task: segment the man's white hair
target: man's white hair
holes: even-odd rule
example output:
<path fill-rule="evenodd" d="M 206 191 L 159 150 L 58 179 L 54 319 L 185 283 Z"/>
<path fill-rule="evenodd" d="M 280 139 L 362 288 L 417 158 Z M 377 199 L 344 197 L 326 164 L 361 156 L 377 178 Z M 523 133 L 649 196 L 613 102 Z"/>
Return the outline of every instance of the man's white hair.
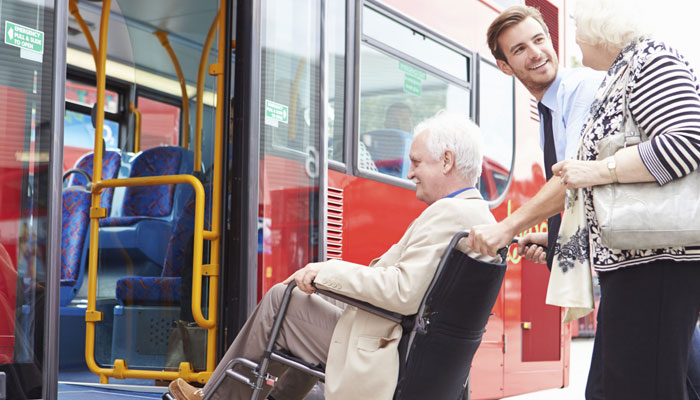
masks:
<path fill-rule="evenodd" d="M 463 115 L 458 113 L 445 111 L 444 110 L 420 123 L 414 130 L 414 135 L 418 135 L 424 131 L 428 130 L 427 147 L 434 160 L 440 160 L 445 152 L 449 150 L 453 152 L 455 157 L 455 164 L 459 175 L 474 186 L 481 175 L 483 155 L 483 138 L 479 127 Z"/>
<path fill-rule="evenodd" d="M 648 0 L 577 0 L 573 17 L 576 23 L 577 37 L 581 42 L 594 46 L 600 46 L 609 50 L 616 50 L 624 48 L 631 40 L 643 36 L 651 36 L 653 29 L 653 22 L 647 12 L 653 8 L 648 7 Z"/>

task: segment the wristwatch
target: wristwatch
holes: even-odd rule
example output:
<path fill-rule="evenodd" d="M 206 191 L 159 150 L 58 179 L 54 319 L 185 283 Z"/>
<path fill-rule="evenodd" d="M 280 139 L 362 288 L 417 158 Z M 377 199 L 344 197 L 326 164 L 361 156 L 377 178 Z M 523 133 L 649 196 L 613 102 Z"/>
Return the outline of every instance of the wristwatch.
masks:
<path fill-rule="evenodd" d="M 612 156 L 607 159 L 607 167 L 609 171 L 612 181 L 612 183 L 618 183 L 618 180 L 616 174 L 616 163 L 615 158 L 616 157 Z"/>

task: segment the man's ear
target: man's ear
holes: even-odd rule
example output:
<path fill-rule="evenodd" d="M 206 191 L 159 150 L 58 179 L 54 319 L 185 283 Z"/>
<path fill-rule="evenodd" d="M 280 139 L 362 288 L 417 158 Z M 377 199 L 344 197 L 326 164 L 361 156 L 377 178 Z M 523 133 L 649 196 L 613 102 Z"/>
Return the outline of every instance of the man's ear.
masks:
<path fill-rule="evenodd" d="M 508 63 L 502 60 L 496 60 L 499 69 L 504 73 L 513 77 L 514 73 L 512 69 Z"/>
<path fill-rule="evenodd" d="M 454 154 L 451 150 L 447 150 L 443 153 L 442 160 L 442 170 L 444 174 L 448 174 L 455 166 L 455 158 Z"/>

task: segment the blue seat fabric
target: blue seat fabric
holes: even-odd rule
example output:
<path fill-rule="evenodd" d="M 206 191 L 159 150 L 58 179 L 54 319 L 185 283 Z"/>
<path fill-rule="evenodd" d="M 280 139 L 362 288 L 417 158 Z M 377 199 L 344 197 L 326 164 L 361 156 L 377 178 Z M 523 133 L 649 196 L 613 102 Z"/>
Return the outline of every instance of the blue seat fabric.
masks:
<path fill-rule="evenodd" d="M 145 277 L 135 276 L 122 278 L 117 281 L 116 288 L 116 296 L 121 305 L 176 305 L 180 303 L 181 293 L 181 278 L 184 266 L 192 266 L 192 260 L 186 259 L 187 250 L 190 245 L 190 240 L 193 234 L 195 211 L 195 192 L 188 184 L 189 197 L 176 223 L 169 241 L 162 272 L 160 277 Z M 206 185 L 205 190 L 205 200 L 204 225 L 205 229 L 210 229 L 210 215 L 211 185 Z"/>
<path fill-rule="evenodd" d="M 119 152 L 115 151 L 105 151 L 103 162 L 102 179 L 116 179 L 121 162 L 121 156 Z M 84 170 L 93 176 L 93 165 L 94 153 L 89 153 L 80 158 L 74 167 Z M 101 207 L 106 209 L 108 215 L 111 208 L 114 188 L 108 188 L 103 190 L 101 197 Z M 68 178 L 67 186 L 86 186 L 87 182 L 85 177 L 79 174 L 73 173 Z"/>
<path fill-rule="evenodd" d="M 61 286 L 74 286 L 79 277 L 81 260 L 86 239 L 86 235 L 89 225 L 89 213 L 91 202 L 91 194 L 83 190 L 83 188 L 71 187 L 63 190 L 62 201 L 62 222 L 61 245 Z"/>

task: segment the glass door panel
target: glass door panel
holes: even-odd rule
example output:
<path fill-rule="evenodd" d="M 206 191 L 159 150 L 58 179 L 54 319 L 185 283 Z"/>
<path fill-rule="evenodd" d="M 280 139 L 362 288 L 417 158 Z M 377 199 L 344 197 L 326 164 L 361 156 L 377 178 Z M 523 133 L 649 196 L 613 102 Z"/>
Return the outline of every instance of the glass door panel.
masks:
<path fill-rule="evenodd" d="M 5 30 L 5 41 L 0 47 L 0 146 L 0 258 L 0 371 L 6 374 L 8 399 L 41 398 L 43 392 L 44 328 L 46 288 L 49 180 L 49 151 L 52 138 L 51 131 L 53 55 L 53 2 L 35 1 L 7 0 L 0 3 L 1 23 Z"/>
<path fill-rule="evenodd" d="M 285 0 L 268 0 L 262 2 L 261 122 L 259 237 L 259 280 L 258 295 L 265 293 L 269 288 L 309 262 L 316 261 L 318 257 L 319 234 L 318 227 L 319 189 L 319 148 L 320 126 L 319 120 L 320 98 L 320 2 L 316 0 L 303 0 L 292 2 Z"/>

